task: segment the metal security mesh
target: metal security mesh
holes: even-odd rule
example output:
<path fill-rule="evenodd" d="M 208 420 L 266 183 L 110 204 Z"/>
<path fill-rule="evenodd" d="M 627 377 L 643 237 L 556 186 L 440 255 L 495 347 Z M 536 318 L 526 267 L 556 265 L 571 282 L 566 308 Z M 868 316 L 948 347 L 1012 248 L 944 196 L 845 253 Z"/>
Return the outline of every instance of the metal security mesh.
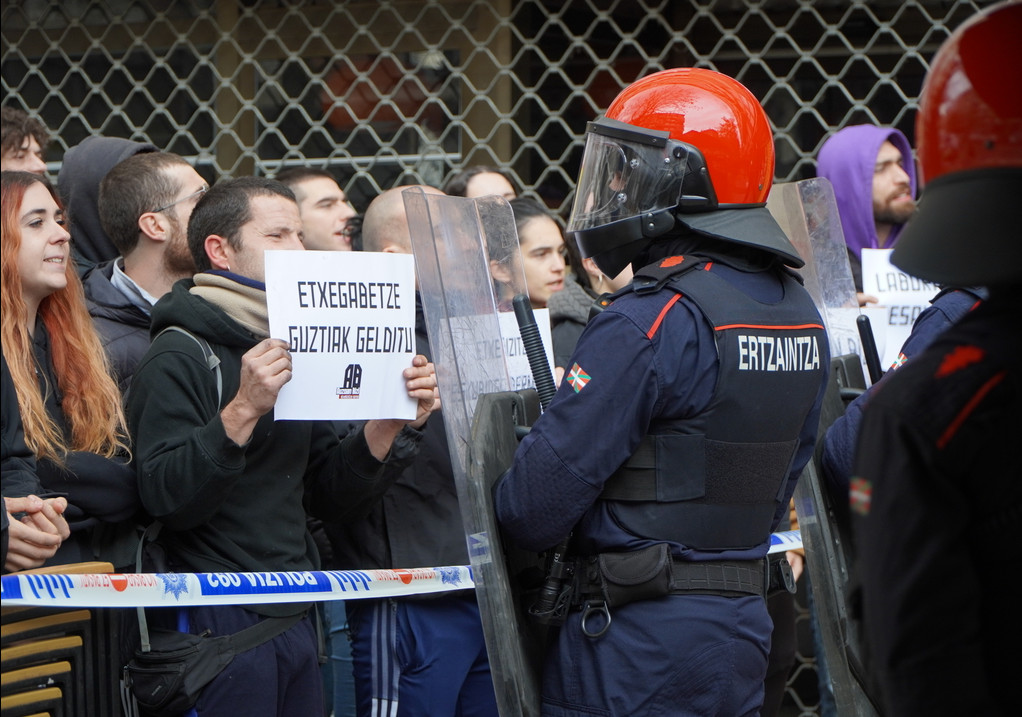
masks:
<path fill-rule="evenodd" d="M 39 115 L 57 136 L 48 153 L 54 170 L 66 148 L 95 133 L 145 140 L 193 159 L 208 179 L 251 173 L 270 174 L 295 163 L 329 167 L 361 209 L 380 190 L 401 182 L 439 183 L 455 169 L 472 164 L 492 164 L 509 170 L 524 190 L 540 195 L 555 209 L 566 208 L 578 166 L 585 123 L 599 114 L 622 87 L 643 74 L 670 66 L 707 66 L 737 77 L 761 99 L 776 130 L 779 181 L 813 176 L 816 150 L 830 131 L 849 123 L 872 122 L 899 127 L 911 138 L 916 98 L 930 57 L 952 28 L 988 2 L 957 1 L 727 0 L 506 0 L 338 2 L 287 0 L 112 0 L 2 1 L 2 83 L 4 104 L 18 104 Z"/>
<path fill-rule="evenodd" d="M 54 178 L 64 151 L 93 133 L 143 140 L 190 158 L 207 179 L 255 173 L 272 175 L 286 166 L 305 164 L 329 168 L 360 210 L 381 190 L 407 181 L 439 185 L 453 170 L 477 163 L 508 169 L 520 186 L 562 212 L 568 208 L 580 159 L 585 123 L 600 114 L 622 87 L 648 72 L 675 66 L 707 66 L 738 78 L 761 100 L 776 131 L 777 179 L 787 181 L 813 176 L 818 147 L 830 132 L 848 124 L 867 122 L 898 127 L 912 140 L 916 102 L 929 59 L 952 29 L 989 2 L 954 0 L 455 0 L 329 2 L 321 0 L 1 0 L 3 105 L 19 105 L 40 117 L 56 136 L 47 153 Z M 813 714 L 803 695 L 816 695 L 812 662 L 801 658 L 789 682 L 791 697 L 803 714 Z M 801 643 L 809 641 L 803 615 Z"/>

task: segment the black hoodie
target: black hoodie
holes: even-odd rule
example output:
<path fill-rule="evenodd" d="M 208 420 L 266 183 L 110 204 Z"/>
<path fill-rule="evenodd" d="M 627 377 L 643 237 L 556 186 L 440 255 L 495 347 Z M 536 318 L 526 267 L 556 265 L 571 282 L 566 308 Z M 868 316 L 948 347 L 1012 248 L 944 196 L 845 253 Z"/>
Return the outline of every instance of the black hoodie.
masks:
<path fill-rule="evenodd" d="M 69 229 L 72 240 L 72 252 L 81 275 L 93 266 L 115 258 L 120 254 L 103 229 L 99 218 L 98 205 L 100 182 L 116 164 L 138 153 L 159 151 L 155 145 L 120 138 L 94 136 L 87 138 L 65 153 L 58 176 L 58 191 L 70 222 Z"/>

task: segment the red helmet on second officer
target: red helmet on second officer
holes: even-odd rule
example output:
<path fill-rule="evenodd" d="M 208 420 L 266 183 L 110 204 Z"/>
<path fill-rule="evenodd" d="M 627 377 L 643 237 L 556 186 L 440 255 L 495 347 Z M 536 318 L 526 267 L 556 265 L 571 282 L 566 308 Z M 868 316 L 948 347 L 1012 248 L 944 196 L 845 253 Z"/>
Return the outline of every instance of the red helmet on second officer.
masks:
<path fill-rule="evenodd" d="M 1022 242 L 1018 241 L 1018 228 L 1022 223 L 1022 71 L 1022 2 L 1014 0 L 992 6 L 972 16 L 954 31 L 937 52 L 923 86 L 916 123 L 916 138 L 921 174 L 926 182 L 917 212 L 909 222 L 892 255 L 892 261 L 914 275 L 942 283 L 989 286 L 1022 283 Z"/>
<path fill-rule="evenodd" d="M 682 224 L 684 228 L 729 241 L 756 246 L 780 255 L 788 264 L 801 267 L 801 260 L 779 228 L 762 208 L 772 185 L 774 158 L 772 131 L 764 111 L 754 96 L 740 82 L 718 72 L 697 68 L 677 68 L 654 73 L 625 88 L 610 105 L 604 118 L 589 123 L 577 190 L 568 229 L 575 237 L 583 256 L 591 257 L 606 274 L 615 276 L 652 241 Z"/>

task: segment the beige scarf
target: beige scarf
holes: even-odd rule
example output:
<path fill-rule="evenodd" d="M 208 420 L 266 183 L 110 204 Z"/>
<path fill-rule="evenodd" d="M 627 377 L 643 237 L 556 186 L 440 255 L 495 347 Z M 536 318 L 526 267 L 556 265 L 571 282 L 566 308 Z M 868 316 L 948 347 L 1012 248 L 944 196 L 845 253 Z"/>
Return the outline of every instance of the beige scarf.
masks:
<path fill-rule="evenodd" d="M 269 338 L 268 310 L 266 304 L 266 294 L 264 290 L 248 286 L 226 277 L 209 273 L 199 273 L 194 276 L 195 285 L 190 289 L 191 293 L 208 301 L 221 309 L 230 317 L 253 333 L 259 339 Z"/>

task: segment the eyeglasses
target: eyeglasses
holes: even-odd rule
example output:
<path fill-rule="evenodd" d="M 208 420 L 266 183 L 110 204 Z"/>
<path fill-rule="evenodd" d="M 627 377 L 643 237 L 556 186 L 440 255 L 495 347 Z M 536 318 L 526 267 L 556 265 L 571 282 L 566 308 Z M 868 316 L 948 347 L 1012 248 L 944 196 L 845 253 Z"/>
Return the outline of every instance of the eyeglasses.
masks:
<path fill-rule="evenodd" d="M 209 190 L 209 185 L 203 185 L 199 190 L 174 201 L 162 207 L 152 210 L 152 213 L 157 213 L 162 212 L 180 203 L 191 199 L 200 197 Z"/>

